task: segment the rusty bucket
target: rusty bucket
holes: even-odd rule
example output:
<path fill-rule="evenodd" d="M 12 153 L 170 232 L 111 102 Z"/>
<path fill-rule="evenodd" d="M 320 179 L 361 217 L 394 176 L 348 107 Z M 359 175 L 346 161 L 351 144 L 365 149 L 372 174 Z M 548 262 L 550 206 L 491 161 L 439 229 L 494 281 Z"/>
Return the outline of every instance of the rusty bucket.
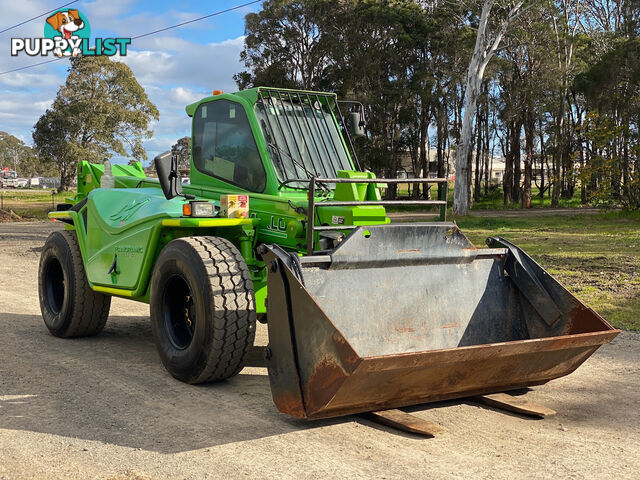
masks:
<path fill-rule="evenodd" d="M 280 411 L 299 418 L 324 418 L 516 389 L 542 384 L 572 372 L 601 345 L 612 340 L 619 333 L 600 316 L 580 302 L 519 248 L 500 238 L 490 238 L 487 242 L 490 248 L 476 249 L 453 223 L 424 223 L 358 227 L 330 253 L 299 258 L 275 246 L 265 246 L 262 251 L 268 268 L 268 368 L 273 400 Z"/>

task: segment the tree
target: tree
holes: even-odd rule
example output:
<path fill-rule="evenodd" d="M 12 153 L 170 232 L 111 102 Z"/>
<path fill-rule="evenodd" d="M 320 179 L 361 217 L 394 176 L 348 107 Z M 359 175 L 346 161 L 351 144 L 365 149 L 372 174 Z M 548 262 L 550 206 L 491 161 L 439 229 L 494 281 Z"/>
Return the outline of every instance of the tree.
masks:
<path fill-rule="evenodd" d="M 0 132 L 0 166 L 5 167 L 12 167 L 15 171 L 19 171 L 19 159 L 23 157 L 28 149 L 21 140 L 5 132 Z"/>
<path fill-rule="evenodd" d="M 396 176 L 401 156 L 409 148 L 410 138 L 406 129 L 420 121 L 420 142 L 426 144 L 429 120 L 428 113 L 429 106 L 416 108 L 410 85 L 414 81 L 422 89 L 432 83 L 432 75 L 425 74 L 424 69 L 415 69 L 417 49 L 423 47 L 425 36 L 434 30 L 428 24 L 429 16 L 414 0 L 374 1 L 361 1 L 315 0 L 297 1 L 269 0 L 263 4 L 263 10 L 259 13 L 246 15 L 245 48 L 240 56 L 248 70 L 235 76 L 239 88 L 263 85 L 321 90 L 338 92 L 340 96 L 362 101 L 366 109 L 370 139 L 357 142 L 365 166 L 384 176 Z M 419 98 L 427 98 L 427 93 L 423 91 Z"/>
<path fill-rule="evenodd" d="M 329 61 L 331 40 L 329 35 L 322 35 L 321 25 L 327 25 L 326 21 L 330 8 L 336 6 L 329 0 L 297 1 L 277 0 L 264 1 L 262 10 L 257 13 L 251 13 L 246 16 L 245 39 L 245 47 L 241 55 L 241 59 L 249 69 L 234 76 L 240 88 L 263 85 L 277 85 L 281 87 L 311 89 L 317 86 Z"/>
<path fill-rule="evenodd" d="M 50 163 L 42 162 L 33 149 L 26 145 L 18 138 L 5 132 L 0 132 L 0 166 L 13 168 L 19 176 L 25 177 L 58 175 L 54 165 Z"/>
<path fill-rule="evenodd" d="M 534 179 L 534 163 L 537 158 L 536 145 L 538 141 L 537 127 L 545 105 L 546 91 L 557 86 L 553 57 L 548 54 L 554 48 L 549 11 L 543 6 L 528 11 L 505 37 L 504 45 L 499 54 L 498 68 L 499 90 L 500 94 L 499 115 L 511 141 L 504 143 L 505 157 L 505 174 L 503 180 L 504 204 L 519 203 L 525 208 L 531 208 L 532 183 Z M 524 130 L 524 157 L 521 156 L 522 144 L 521 135 Z M 524 166 L 520 168 L 522 158 Z"/>
<path fill-rule="evenodd" d="M 502 186 L 505 204 L 532 205 L 533 184 L 538 187 L 538 197 L 551 196 L 552 206 L 559 206 L 559 199 L 572 197 L 579 183 L 582 202 L 594 201 L 640 208 L 640 125 L 636 66 L 640 28 L 640 0 L 266 0 L 261 13 L 247 15 L 245 48 L 242 57 L 248 70 L 235 76 L 240 88 L 265 84 L 336 92 L 340 98 L 360 100 L 366 109 L 368 136 L 354 142 L 361 164 L 381 176 L 395 176 L 402 170 L 414 176 L 435 170 L 429 150 L 436 150 L 437 177 L 444 177 L 453 151 L 457 165 L 454 212 L 467 213 L 471 197 L 472 156 L 475 150 L 475 199 L 498 192 L 489 188 L 490 179 L 495 180 L 493 156 L 501 149 L 506 162 Z M 429 193 L 412 189 L 414 199 Z M 397 194 L 389 187 L 387 196 Z"/>
<path fill-rule="evenodd" d="M 190 167 L 191 137 L 187 136 L 179 139 L 171 148 L 172 155 L 178 155 L 178 166 L 180 170 L 184 170 L 188 171 Z"/>
<path fill-rule="evenodd" d="M 482 9 L 478 25 L 475 47 L 468 69 L 465 96 L 464 113 L 460 143 L 456 155 L 456 172 L 453 209 L 454 214 L 466 215 L 468 211 L 470 194 L 470 176 L 469 157 L 471 153 L 473 122 L 477 102 L 486 67 L 496 52 L 510 25 L 520 16 L 523 11 L 524 0 L 509 2 L 505 6 L 509 9 L 505 19 L 501 21 L 492 17 L 491 11 L 497 0 L 485 0 Z M 490 23 L 491 18 L 495 21 Z"/>
<path fill-rule="evenodd" d="M 128 66 L 123 63 L 113 61 L 103 56 L 71 58 L 71 64 L 65 84 L 60 88 L 52 105 L 40 118 L 34 126 L 33 135 L 34 145 L 40 156 L 46 160 L 54 162 L 60 172 L 61 181 L 60 190 L 68 190 L 76 170 L 76 164 L 79 160 L 100 161 L 116 154 L 141 160 L 147 159 L 141 143 L 153 133 L 149 127 L 150 122 L 159 118 L 158 110 L 150 101 Z"/>
<path fill-rule="evenodd" d="M 617 45 L 586 71 L 577 76 L 573 87 L 584 96 L 589 111 L 582 123 L 580 129 L 584 134 L 587 143 L 588 161 L 581 170 L 582 183 L 589 186 L 589 197 L 594 203 L 621 204 L 627 208 L 640 209 L 640 104 L 640 59 L 637 52 L 640 48 L 640 38 L 620 40 Z"/>
<path fill-rule="evenodd" d="M 425 35 L 430 29 L 424 11 L 413 2 L 400 0 L 395 2 L 355 2 L 352 10 L 345 12 L 348 22 L 336 30 L 359 33 L 359 35 L 345 35 L 343 45 L 337 48 L 338 59 L 334 62 L 334 78 L 338 84 L 334 88 L 345 95 L 354 96 L 363 102 L 367 111 L 368 128 L 372 138 L 362 147 L 366 167 L 387 178 L 394 178 L 401 166 L 401 154 L 413 150 L 414 164 L 417 163 L 416 149 L 411 146 L 422 141 L 426 144 L 426 133 L 429 120 L 427 116 L 429 107 L 415 102 L 414 92 L 425 98 L 426 92 L 422 91 L 431 79 L 424 81 L 425 73 L 415 66 L 419 63 L 417 47 L 424 43 Z M 389 185 L 388 196 L 395 196 L 395 185 Z"/>

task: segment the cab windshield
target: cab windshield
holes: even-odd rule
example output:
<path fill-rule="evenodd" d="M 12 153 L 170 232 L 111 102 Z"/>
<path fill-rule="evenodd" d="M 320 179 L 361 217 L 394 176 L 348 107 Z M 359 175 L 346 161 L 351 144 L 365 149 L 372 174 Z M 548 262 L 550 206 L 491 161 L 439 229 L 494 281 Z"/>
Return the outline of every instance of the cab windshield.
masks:
<path fill-rule="evenodd" d="M 338 170 L 351 170 L 352 166 L 333 115 L 329 109 L 330 101 L 326 95 L 283 91 L 261 90 L 255 111 L 268 147 L 271 158 L 280 181 L 294 187 L 306 187 L 308 182 L 289 182 L 296 179 L 307 180 L 313 176 L 325 178 L 336 178 Z"/>

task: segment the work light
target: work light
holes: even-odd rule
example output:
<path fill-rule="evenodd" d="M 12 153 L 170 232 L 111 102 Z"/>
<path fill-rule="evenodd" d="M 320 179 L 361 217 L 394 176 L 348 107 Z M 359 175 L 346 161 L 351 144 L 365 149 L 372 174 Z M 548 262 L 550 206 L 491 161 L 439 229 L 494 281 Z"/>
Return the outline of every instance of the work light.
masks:
<path fill-rule="evenodd" d="M 211 202 L 201 201 L 193 201 L 183 205 L 183 216 L 200 217 L 214 217 L 216 214 L 215 208 L 215 204 Z"/>

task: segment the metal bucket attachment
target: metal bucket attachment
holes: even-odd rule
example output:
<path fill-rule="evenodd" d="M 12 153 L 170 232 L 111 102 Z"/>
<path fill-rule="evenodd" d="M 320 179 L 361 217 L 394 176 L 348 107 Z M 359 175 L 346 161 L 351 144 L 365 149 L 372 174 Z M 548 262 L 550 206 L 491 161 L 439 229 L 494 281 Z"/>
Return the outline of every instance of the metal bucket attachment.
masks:
<path fill-rule="evenodd" d="M 576 299 L 523 251 L 499 237 L 488 239 L 489 249 L 476 249 L 453 223 L 426 223 L 358 227 L 330 254 L 298 258 L 273 245 L 261 249 L 269 272 L 267 313 L 269 334 L 268 369 L 274 402 L 280 411 L 301 418 L 323 418 L 516 389 L 540 384 L 571 373 L 599 347 L 619 334 L 604 319 Z"/>

